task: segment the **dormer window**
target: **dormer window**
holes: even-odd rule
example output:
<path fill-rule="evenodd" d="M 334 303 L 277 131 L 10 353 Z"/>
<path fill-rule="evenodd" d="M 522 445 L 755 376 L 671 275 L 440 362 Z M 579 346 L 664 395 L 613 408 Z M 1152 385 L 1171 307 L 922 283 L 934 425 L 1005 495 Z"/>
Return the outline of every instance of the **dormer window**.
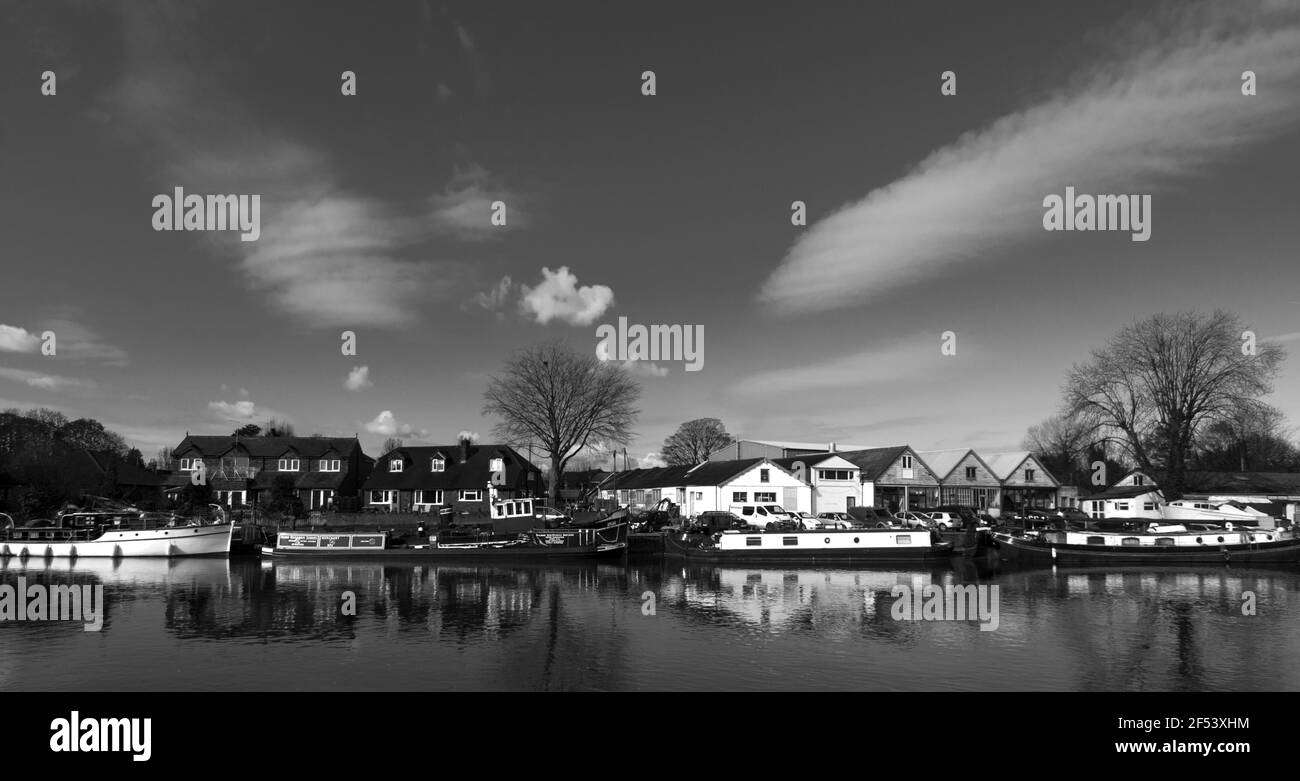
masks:
<path fill-rule="evenodd" d="M 279 459 L 278 466 L 279 471 L 286 471 L 295 472 L 300 470 L 300 459 Z"/>
<path fill-rule="evenodd" d="M 403 472 L 403 461 L 400 459 L 394 459 L 390 461 L 389 468 L 390 472 Z"/>
<path fill-rule="evenodd" d="M 499 457 L 490 459 L 490 471 L 499 472 L 504 470 L 504 459 Z"/>
<path fill-rule="evenodd" d="M 440 456 L 436 456 L 431 459 L 431 472 L 445 472 L 445 459 Z"/>
<path fill-rule="evenodd" d="M 1135 475 L 1133 479 L 1133 484 L 1136 486 L 1140 486 L 1144 485 L 1144 475 Z"/>
<path fill-rule="evenodd" d="M 202 461 L 200 459 L 181 458 L 179 467 L 180 471 L 193 471 L 197 468 L 193 464 L 194 461 Z"/>
<path fill-rule="evenodd" d="M 319 462 L 319 471 L 324 472 L 337 472 L 341 471 L 341 459 L 321 459 Z"/>

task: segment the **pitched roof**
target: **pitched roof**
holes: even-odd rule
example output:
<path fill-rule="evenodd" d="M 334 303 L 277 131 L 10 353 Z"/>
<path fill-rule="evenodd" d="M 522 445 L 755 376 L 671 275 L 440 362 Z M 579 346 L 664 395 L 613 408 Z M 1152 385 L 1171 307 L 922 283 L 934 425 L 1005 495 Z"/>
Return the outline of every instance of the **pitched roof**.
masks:
<path fill-rule="evenodd" d="M 444 445 L 404 447 L 396 449 L 377 460 L 374 470 L 366 481 L 364 490 L 484 489 L 491 476 L 490 459 L 497 457 L 503 458 L 506 474 L 506 487 L 521 487 L 531 472 L 540 474 L 540 470 L 509 446 L 504 444 L 477 444 L 469 446 L 467 460 L 463 464 L 459 462 L 459 445 L 450 446 Z M 436 454 L 446 460 L 444 471 L 436 472 L 431 471 L 431 461 Z M 404 466 L 401 472 L 390 472 L 389 464 L 396 458 L 402 459 Z"/>
<path fill-rule="evenodd" d="M 1233 494 L 1291 495 L 1300 494 L 1300 473 L 1276 472 L 1229 472 L 1189 471 L 1184 475 L 1185 491 L 1210 494 Z"/>
<path fill-rule="evenodd" d="M 332 451 L 344 456 L 350 455 L 351 451 L 360 448 L 357 438 L 321 437 L 261 437 L 203 436 L 187 435 L 173 452 L 179 455 L 192 446 L 205 456 L 211 457 L 220 456 L 231 450 L 237 444 L 255 458 L 276 458 L 292 450 L 303 458 L 318 458 Z"/>
<path fill-rule="evenodd" d="M 737 460 L 704 462 L 692 468 L 686 478 L 686 485 L 699 486 L 715 486 L 722 485 L 732 480 L 760 463 L 771 463 L 786 472 L 781 466 L 765 458 L 752 458 Z"/>
<path fill-rule="evenodd" d="M 1133 486 L 1113 487 L 1100 492 L 1080 497 L 1081 501 L 1107 500 L 1131 498 L 1158 491 L 1157 487 L 1149 485 Z"/>
<path fill-rule="evenodd" d="M 930 468 L 937 478 L 941 480 L 947 477 L 968 454 L 974 451 L 970 448 L 954 448 L 945 450 L 923 451 L 917 453 Z"/>
<path fill-rule="evenodd" d="M 842 457 L 858 466 L 863 480 L 873 480 L 878 477 L 884 472 L 900 457 L 910 449 L 907 445 L 866 449 L 837 453 Z"/>
<path fill-rule="evenodd" d="M 716 486 L 725 484 L 761 463 L 768 463 L 788 473 L 780 464 L 765 458 L 746 459 L 725 461 L 707 461 L 696 465 L 644 468 L 609 474 L 600 485 L 600 490 L 631 490 L 691 486 Z"/>
<path fill-rule="evenodd" d="M 1029 451 L 1024 450 L 1020 451 L 1014 451 L 982 454 L 984 461 L 995 476 L 1000 480 L 1007 480 L 1023 462 L 1033 454 Z"/>

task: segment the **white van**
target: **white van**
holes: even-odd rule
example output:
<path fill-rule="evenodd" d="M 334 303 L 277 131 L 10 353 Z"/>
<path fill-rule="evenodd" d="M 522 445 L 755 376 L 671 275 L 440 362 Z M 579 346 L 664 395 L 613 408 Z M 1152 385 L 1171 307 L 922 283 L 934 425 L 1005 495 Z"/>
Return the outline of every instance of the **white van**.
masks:
<path fill-rule="evenodd" d="M 734 504 L 729 507 L 729 512 L 739 517 L 749 525 L 761 529 L 765 529 L 769 523 L 785 521 L 801 526 L 800 517 L 777 504 Z"/>

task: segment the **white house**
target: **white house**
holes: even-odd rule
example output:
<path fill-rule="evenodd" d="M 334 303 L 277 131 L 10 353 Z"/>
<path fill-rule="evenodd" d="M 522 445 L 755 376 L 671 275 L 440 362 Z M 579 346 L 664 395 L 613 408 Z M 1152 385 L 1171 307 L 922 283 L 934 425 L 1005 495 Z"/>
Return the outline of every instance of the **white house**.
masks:
<path fill-rule="evenodd" d="M 802 479 L 811 489 L 811 508 L 806 511 L 816 514 L 823 512 L 846 512 L 848 508 L 863 504 L 860 470 L 857 465 L 835 453 L 805 455 L 782 459 L 775 462 L 795 476 Z"/>
<path fill-rule="evenodd" d="M 1164 501 L 1163 497 L 1158 488 L 1149 485 L 1116 487 L 1084 497 L 1080 501 L 1081 509 L 1093 518 L 1126 518 L 1159 519 L 1163 518 L 1160 508 Z"/>
<path fill-rule="evenodd" d="M 812 488 L 766 457 L 733 461 L 708 461 L 692 466 L 676 466 L 632 470 L 609 475 L 601 484 L 599 490 L 602 498 L 615 500 L 619 505 L 639 509 L 650 508 L 665 497 L 678 504 L 683 515 L 692 516 L 711 510 L 726 510 L 733 504 L 751 503 L 776 504 L 793 511 L 812 512 Z"/>

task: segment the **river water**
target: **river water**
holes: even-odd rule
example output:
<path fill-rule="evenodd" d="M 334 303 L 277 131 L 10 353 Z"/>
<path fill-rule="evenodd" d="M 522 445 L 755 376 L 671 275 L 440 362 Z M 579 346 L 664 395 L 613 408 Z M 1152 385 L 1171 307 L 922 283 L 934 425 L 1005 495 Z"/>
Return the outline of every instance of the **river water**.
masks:
<path fill-rule="evenodd" d="M 275 561 L 239 557 L 228 559 L 0 561 L 0 585 L 102 585 L 105 613 L 99 632 L 78 621 L 0 621 L 0 690 L 48 691 L 333 690 L 536 690 L 1257 691 L 1300 690 L 1300 568 L 1013 569 L 965 560 L 914 568 L 705 567 L 655 558 L 616 563 L 521 566 L 449 566 L 413 563 Z M 932 620 L 935 614 L 899 612 L 903 593 L 925 594 L 925 586 L 985 585 L 997 620 Z"/>

